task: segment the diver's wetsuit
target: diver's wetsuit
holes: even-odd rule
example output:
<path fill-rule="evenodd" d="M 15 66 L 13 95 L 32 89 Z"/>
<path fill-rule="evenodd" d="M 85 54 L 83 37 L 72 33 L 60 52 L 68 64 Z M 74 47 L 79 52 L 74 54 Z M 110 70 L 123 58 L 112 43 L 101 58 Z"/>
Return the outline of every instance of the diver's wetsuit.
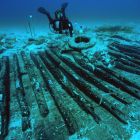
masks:
<path fill-rule="evenodd" d="M 68 4 L 69 3 L 66 3 L 62 4 L 62 5 L 61 9 L 56 11 L 55 14 L 55 19 L 52 18 L 50 14 L 46 9 L 42 7 L 38 8 L 38 11 L 43 14 L 44 14 L 48 17 L 50 24 L 54 30 L 60 33 L 61 34 L 62 34 L 64 30 L 69 30 L 70 36 L 72 36 L 73 27 L 72 24 L 68 19 L 65 14 L 65 10 Z M 57 25 L 58 22 L 58 27 Z"/>

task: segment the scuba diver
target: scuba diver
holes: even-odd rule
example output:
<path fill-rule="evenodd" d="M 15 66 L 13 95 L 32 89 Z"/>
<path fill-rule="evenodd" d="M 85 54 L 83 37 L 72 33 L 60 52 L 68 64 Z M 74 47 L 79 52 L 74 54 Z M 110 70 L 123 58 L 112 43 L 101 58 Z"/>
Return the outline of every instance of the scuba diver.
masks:
<path fill-rule="evenodd" d="M 56 10 L 55 13 L 55 18 L 53 19 L 50 14 L 46 9 L 42 7 L 38 8 L 38 11 L 42 14 L 46 15 L 52 28 L 53 28 L 53 30 L 61 34 L 65 33 L 65 34 L 69 33 L 67 32 L 68 30 L 70 35 L 72 38 L 73 32 L 73 26 L 72 24 L 68 19 L 65 14 L 65 10 L 68 5 L 68 3 L 63 3 L 61 7 L 61 9 Z"/>

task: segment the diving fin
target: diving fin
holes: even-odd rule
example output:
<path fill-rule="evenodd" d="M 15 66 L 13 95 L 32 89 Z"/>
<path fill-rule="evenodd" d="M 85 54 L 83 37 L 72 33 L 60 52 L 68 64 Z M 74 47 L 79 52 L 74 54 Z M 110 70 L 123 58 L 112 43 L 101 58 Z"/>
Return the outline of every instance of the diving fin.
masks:
<path fill-rule="evenodd" d="M 68 5 L 68 3 L 66 2 L 64 3 L 63 3 L 61 7 L 62 9 L 66 9 L 66 8 Z"/>
<path fill-rule="evenodd" d="M 41 7 L 39 7 L 38 10 L 38 12 L 43 13 L 41 14 L 49 15 L 49 13 L 45 8 Z"/>

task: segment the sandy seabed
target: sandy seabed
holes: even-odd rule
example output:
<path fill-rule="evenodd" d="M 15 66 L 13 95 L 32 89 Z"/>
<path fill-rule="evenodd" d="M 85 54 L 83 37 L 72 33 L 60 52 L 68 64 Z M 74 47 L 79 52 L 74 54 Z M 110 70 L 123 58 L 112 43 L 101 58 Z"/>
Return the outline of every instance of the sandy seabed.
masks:
<path fill-rule="evenodd" d="M 114 23 L 108 24 L 103 22 L 93 23 L 87 23 L 82 22 L 80 23 L 74 23 L 74 37 L 84 35 L 89 35 L 93 37 L 95 42 L 94 46 L 87 49 L 81 50 L 75 53 L 69 46 L 69 42 L 72 38 L 65 35 L 61 35 L 51 32 L 47 26 L 42 27 L 42 28 L 34 25 L 34 28 L 32 28 L 32 34 L 28 28 L 6 27 L 1 29 L 0 36 L 0 59 L 7 55 L 10 59 L 15 54 L 20 55 L 21 52 L 24 52 L 28 54 L 32 53 L 35 54 L 46 51 L 48 48 L 53 49 L 57 48 L 59 53 L 64 52 L 61 56 L 68 58 L 74 62 L 75 55 L 84 57 L 88 62 L 87 63 L 89 67 L 93 64 L 93 70 L 102 63 L 109 69 L 115 68 L 113 62 L 112 64 L 112 59 L 108 53 L 108 46 L 113 43 L 117 43 L 136 47 L 140 47 L 140 24 L 136 23 Z M 72 140 L 112 140 L 140 140 L 140 113 L 139 109 L 140 105 L 140 101 L 135 99 L 132 97 L 133 102 L 131 106 L 126 106 L 121 103 L 117 105 L 127 114 L 133 118 L 128 121 L 128 124 L 122 124 L 117 120 L 112 117 L 108 112 L 105 112 L 103 108 L 99 107 L 100 108 L 98 111 L 98 107 L 95 108 L 97 114 L 101 115 L 103 120 L 100 124 L 96 124 L 92 119 L 90 115 L 85 113 L 81 113 L 80 114 L 81 110 L 74 101 L 68 98 L 68 100 L 72 102 L 70 106 L 73 110 L 74 115 L 76 118 L 80 127 L 75 133 L 70 136 L 67 136 L 67 131 L 63 133 L 64 137 L 59 135 L 59 138 L 67 139 Z M 49 121 L 50 130 L 48 131 L 53 132 L 53 125 L 58 126 L 64 128 L 66 124 L 61 122 L 61 124 L 57 125 L 54 123 L 58 122 L 60 115 L 59 111 L 55 108 L 56 112 L 52 109 L 57 107 L 55 106 L 50 97 L 45 96 L 45 99 L 50 98 L 50 101 L 46 101 L 49 107 L 50 111 L 49 120 L 43 118 L 45 123 Z M 11 113 L 13 118 L 10 122 L 9 129 L 9 134 L 6 139 L 7 140 L 15 139 L 16 133 L 16 126 L 17 128 L 17 132 L 21 132 L 20 128 L 21 124 L 21 119 L 19 113 L 16 114 L 16 110 L 10 110 Z M 139 75 L 133 74 L 119 69 L 115 70 L 120 76 L 124 76 L 131 81 L 139 85 L 140 80 Z M 28 130 L 30 135 L 30 131 L 34 131 L 36 127 L 40 128 L 40 132 L 36 132 L 35 137 L 40 137 L 46 135 L 41 133 L 43 129 L 38 125 L 36 126 L 35 120 L 38 120 L 36 115 L 32 114 L 30 115 L 34 118 L 30 118 L 31 124 L 33 128 L 30 130 Z M 34 88 L 38 87 L 38 84 L 41 78 L 39 76 L 34 79 L 39 79 L 37 82 L 31 79 L 31 83 L 36 83 Z M 56 139 L 58 133 L 54 132 L 52 135 L 53 139 Z M 23 134 L 19 134 L 18 138 L 24 139 L 23 135 L 26 133 L 24 131 Z M 33 105 L 32 113 L 36 110 L 37 106 Z M 115 90 L 121 93 L 121 95 L 125 93 L 122 93 L 119 88 Z M 59 114 L 56 118 L 52 114 Z M 29 78 L 30 77 L 33 72 L 29 74 Z M 99 104 L 103 103 L 101 99 Z M 99 105 L 94 103 L 95 106 L 99 106 Z M 13 105 L 10 109 L 14 109 Z M 105 95 L 104 99 L 105 98 L 109 99 Z M 128 98 L 132 98 L 129 95 Z M 81 118 L 78 118 L 81 114 Z M 57 127 L 56 130 L 60 130 Z M 36 72 L 38 70 L 35 68 Z M 60 110 L 62 108 L 58 107 Z M 62 118 L 67 122 L 62 116 Z M 79 120 L 82 118 L 84 120 Z M 17 114 L 17 118 L 15 117 Z M 35 126 L 34 128 L 33 123 Z M 48 127 L 45 128 L 49 129 Z M 11 104 L 14 105 L 14 103 Z"/>

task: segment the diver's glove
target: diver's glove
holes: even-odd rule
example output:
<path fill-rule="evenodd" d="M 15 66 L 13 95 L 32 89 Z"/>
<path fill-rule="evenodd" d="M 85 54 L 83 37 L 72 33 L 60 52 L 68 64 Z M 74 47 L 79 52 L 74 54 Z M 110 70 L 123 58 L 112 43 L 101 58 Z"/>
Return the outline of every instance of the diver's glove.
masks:
<path fill-rule="evenodd" d="M 39 7 L 38 10 L 38 12 L 43 13 L 41 14 L 49 15 L 49 13 L 45 8 L 41 7 Z"/>

